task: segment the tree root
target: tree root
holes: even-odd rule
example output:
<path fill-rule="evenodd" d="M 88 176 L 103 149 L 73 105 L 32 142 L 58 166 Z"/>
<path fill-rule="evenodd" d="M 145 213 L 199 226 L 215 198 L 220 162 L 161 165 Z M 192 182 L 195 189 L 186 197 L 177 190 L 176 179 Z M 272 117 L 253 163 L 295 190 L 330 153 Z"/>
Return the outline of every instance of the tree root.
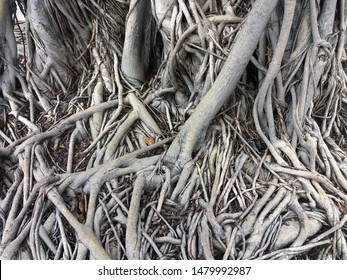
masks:
<path fill-rule="evenodd" d="M 79 1 L 75 3 L 48 0 L 37 9 L 37 0 L 24 7 L 26 28 L 14 28 L 11 1 L 0 0 L 0 83 L 0 259 L 183 259 L 347 259 L 347 224 L 346 110 L 345 24 L 344 3 L 337 5 L 337 1 L 309 1 L 309 6 L 294 0 L 270 1 L 175 1 Z"/>

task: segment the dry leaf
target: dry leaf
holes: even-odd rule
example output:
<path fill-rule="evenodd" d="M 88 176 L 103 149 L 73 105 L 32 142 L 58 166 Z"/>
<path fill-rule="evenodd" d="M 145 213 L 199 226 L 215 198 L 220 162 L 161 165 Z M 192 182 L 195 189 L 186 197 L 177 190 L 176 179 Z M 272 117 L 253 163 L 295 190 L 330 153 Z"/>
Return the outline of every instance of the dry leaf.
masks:
<path fill-rule="evenodd" d="M 153 145 L 155 142 L 152 138 L 145 136 L 143 138 L 144 142 L 148 145 Z"/>

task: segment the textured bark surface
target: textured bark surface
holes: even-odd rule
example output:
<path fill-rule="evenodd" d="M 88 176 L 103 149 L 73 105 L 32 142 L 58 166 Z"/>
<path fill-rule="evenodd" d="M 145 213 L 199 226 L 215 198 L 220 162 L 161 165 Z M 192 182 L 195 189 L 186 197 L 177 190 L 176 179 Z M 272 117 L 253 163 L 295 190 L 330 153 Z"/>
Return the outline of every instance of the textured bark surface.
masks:
<path fill-rule="evenodd" d="M 0 259 L 278 259 L 347 259 L 347 144 L 346 1 L 284 0 L 229 1 L 199 0 L 126 0 L 27 1 L 0 0 Z M 19 12 L 23 13 L 24 19 L 18 18 Z"/>

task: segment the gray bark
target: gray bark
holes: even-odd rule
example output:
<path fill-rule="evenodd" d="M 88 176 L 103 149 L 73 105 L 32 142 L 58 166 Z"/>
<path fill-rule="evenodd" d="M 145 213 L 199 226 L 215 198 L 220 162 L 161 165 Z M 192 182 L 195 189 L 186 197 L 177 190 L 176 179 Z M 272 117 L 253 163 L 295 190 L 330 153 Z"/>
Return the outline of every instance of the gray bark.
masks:
<path fill-rule="evenodd" d="M 198 105 L 190 118 L 188 119 L 169 149 L 166 158 L 166 162 L 171 165 L 176 165 L 180 170 L 184 164 L 190 160 L 193 152 L 199 147 L 199 142 L 203 141 L 209 125 L 217 113 L 230 97 L 233 93 L 258 43 L 261 35 L 269 19 L 274 8 L 276 7 L 277 1 L 267 0 L 256 1 L 246 20 L 242 26 L 240 31 L 233 45 L 227 60 L 217 78 L 208 92 Z"/>
<path fill-rule="evenodd" d="M 122 58 L 121 68 L 127 78 L 135 84 L 142 84 L 146 79 L 153 42 L 153 20 L 151 11 L 150 0 L 131 0 L 130 3 L 129 12 L 127 16 L 124 47 Z"/>

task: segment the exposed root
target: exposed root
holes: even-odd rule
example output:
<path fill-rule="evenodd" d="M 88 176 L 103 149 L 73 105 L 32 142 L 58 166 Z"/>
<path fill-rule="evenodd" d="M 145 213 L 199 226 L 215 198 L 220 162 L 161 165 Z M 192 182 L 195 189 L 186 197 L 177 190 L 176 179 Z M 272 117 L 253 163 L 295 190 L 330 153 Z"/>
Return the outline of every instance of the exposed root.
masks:
<path fill-rule="evenodd" d="M 292 0 L 224 1 L 116 1 L 29 1 L 27 7 L 13 1 L 0 0 L 0 207 L 1 259 L 294 259 L 347 259 L 347 153 L 346 139 L 347 131 L 346 18 L 344 1 L 298 1 Z M 14 20 L 15 7 L 22 7 L 26 21 Z"/>

